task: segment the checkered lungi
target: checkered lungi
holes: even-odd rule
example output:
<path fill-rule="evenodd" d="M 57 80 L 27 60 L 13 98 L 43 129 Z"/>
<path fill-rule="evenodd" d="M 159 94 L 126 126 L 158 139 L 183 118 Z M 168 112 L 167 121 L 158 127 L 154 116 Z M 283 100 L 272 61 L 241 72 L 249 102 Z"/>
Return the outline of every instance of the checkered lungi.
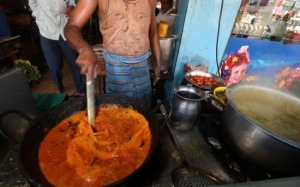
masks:
<path fill-rule="evenodd" d="M 109 52 L 105 50 L 104 55 L 106 66 L 106 93 L 115 94 L 119 94 L 135 98 L 136 99 L 147 104 L 150 108 L 151 104 L 151 83 L 149 69 L 147 60 L 151 53 L 149 52 L 137 57 L 125 57 L 116 55 Z"/>

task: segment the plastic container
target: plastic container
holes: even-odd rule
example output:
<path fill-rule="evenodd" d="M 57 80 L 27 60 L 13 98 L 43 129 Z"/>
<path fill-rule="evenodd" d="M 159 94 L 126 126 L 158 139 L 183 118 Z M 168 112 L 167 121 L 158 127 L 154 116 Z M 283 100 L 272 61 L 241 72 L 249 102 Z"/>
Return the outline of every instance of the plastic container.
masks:
<path fill-rule="evenodd" d="M 158 37 L 161 38 L 165 38 L 167 35 L 169 25 L 167 21 L 163 21 L 164 20 L 160 21 L 160 22 L 158 26 Z"/>
<path fill-rule="evenodd" d="M 184 64 L 184 73 L 191 71 L 200 71 L 207 72 L 208 66 L 208 60 L 207 60 L 199 55 L 198 54 L 194 54 L 196 55 L 193 55 L 190 59 L 188 63 Z"/>

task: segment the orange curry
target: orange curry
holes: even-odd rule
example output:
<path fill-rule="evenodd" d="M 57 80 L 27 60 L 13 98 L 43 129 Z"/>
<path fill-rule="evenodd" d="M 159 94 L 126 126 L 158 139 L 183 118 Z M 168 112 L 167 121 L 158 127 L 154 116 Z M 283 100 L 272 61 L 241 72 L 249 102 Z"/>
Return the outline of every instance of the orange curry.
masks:
<path fill-rule="evenodd" d="M 198 75 L 194 75 L 189 77 L 188 76 L 188 80 L 192 83 L 196 85 L 201 87 L 212 86 L 217 87 L 221 85 L 221 83 L 220 82 L 216 80 L 211 77 L 204 76 Z"/>
<path fill-rule="evenodd" d="M 87 122 L 86 111 L 82 111 L 72 115 L 61 122 L 49 132 L 41 144 L 39 151 L 39 160 L 41 169 L 49 182 L 56 186 L 78 186 L 82 187 L 87 186 L 104 186 L 117 181 L 129 175 L 139 167 L 144 161 L 148 154 L 151 144 L 151 134 L 147 120 L 139 113 L 131 108 L 122 108 L 116 105 L 109 105 L 111 106 L 101 107 L 96 118 L 96 125 L 94 131 Z"/>

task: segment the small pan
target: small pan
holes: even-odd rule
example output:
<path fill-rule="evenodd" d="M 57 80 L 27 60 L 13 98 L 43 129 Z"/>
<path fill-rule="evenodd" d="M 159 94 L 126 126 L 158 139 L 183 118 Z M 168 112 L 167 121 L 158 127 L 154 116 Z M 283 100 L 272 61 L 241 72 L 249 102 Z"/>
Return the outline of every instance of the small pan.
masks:
<path fill-rule="evenodd" d="M 205 91 L 209 91 L 213 92 L 213 90 L 217 87 L 221 86 L 225 86 L 227 85 L 225 81 L 225 80 L 218 76 L 213 74 L 202 71 L 198 71 L 196 70 L 194 71 L 190 71 L 186 73 L 185 74 L 185 78 L 188 82 L 197 87 Z M 191 81 L 191 78 L 194 76 L 202 76 L 213 79 L 215 81 L 219 82 L 219 85 L 211 85 L 213 84 L 205 85 L 200 85 L 195 83 Z"/>

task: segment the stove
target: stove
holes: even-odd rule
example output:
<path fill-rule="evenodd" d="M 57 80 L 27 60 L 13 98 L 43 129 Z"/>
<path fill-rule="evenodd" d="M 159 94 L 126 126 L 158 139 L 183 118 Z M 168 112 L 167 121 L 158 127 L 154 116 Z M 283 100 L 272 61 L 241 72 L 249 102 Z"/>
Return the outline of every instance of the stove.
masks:
<path fill-rule="evenodd" d="M 224 142 L 218 131 L 218 127 L 221 115 L 220 113 L 200 113 L 198 122 L 192 130 L 187 132 L 180 131 L 173 128 L 170 121 L 161 130 L 158 143 L 157 148 L 149 162 L 134 176 L 119 186 L 126 187 L 136 186 L 141 187 L 156 187 L 160 186 L 164 187 L 191 186 L 213 186 L 220 185 L 225 187 L 236 186 L 270 186 L 274 187 L 281 186 L 300 186 L 300 177 L 284 178 L 276 179 L 268 173 L 259 171 L 251 167 L 236 155 L 229 148 Z M 22 175 L 17 163 L 17 154 L 15 150 L 11 150 L 0 164 L 0 186 L 7 186 L 26 187 L 33 186 Z M 162 114 L 158 112 L 157 117 L 160 126 L 163 124 L 164 118 Z"/>

